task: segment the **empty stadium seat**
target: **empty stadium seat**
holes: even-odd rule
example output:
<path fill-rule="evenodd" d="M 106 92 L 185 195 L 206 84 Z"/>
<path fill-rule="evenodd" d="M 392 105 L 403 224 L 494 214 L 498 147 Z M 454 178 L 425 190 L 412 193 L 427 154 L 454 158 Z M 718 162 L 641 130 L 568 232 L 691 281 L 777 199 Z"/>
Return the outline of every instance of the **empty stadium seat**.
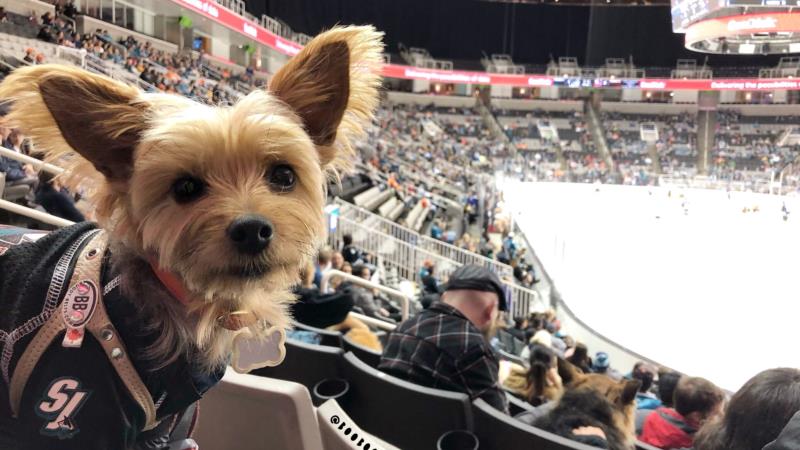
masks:
<path fill-rule="evenodd" d="M 302 384 L 311 392 L 315 385 L 322 380 L 338 378 L 343 351 L 339 348 L 318 345 L 308 344 L 290 339 L 286 340 L 286 353 L 284 361 L 278 366 L 258 369 L 253 371 L 254 375 L 292 381 Z"/>
<path fill-rule="evenodd" d="M 344 363 L 342 369 L 343 377 L 350 382 L 350 389 L 346 401 L 347 413 L 365 430 L 403 449 L 434 449 L 438 438 L 444 433 L 451 430 L 472 429 L 472 417 L 468 395 L 419 386 L 378 371 L 357 358 L 353 353 L 349 352 L 344 357 Z"/>
<path fill-rule="evenodd" d="M 378 210 L 378 214 L 386 218 L 390 212 L 395 208 L 399 201 L 396 197 L 391 197 L 390 199 L 379 206 Z"/>
<path fill-rule="evenodd" d="M 359 206 L 364 207 L 364 205 L 372 199 L 379 195 L 381 191 L 379 186 L 375 186 L 365 191 L 360 193 L 353 198 L 353 203 Z"/>
<path fill-rule="evenodd" d="M 387 189 L 382 191 L 365 201 L 362 207 L 368 210 L 372 211 L 376 209 L 395 195 L 395 191 L 392 189 Z"/>
<path fill-rule="evenodd" d="M 201 401 L 199 418 L 194 437 L 201 449 L 265 450 L 270 449 L 295 450 L 323 450 L 317 418 L 307 389 L 297 383 L 236 373 L 230 367 L 221 382 L 207 393 Z"/>
<path fill-rule="evenodd" d="M 592 450 L 597 448 L 575 442 L 548 432 L 529 426 L 494 408 L 481 399 L 477 399 L 473 404 L 475 426 L 474 431 L 480 441 L 480 450 L 532 449 L 541 450 Z"/>
<path fill-rule="evenodd" d="M 353 341 L 346 336 L 343 337 L 343 347 L 346 352 L 351 352 L 361 360 L 370 366 L 370 367 L 377 368 L 381 357 L 381 353 L 372 349 L 364 347 Z"/>
<path fill-rule="evenodd" d="M 7 186 L 5 184 L 5 174 L 0 172 L 0 198 L 9 201 L 14 202 L 23 199 L 29 193 L 30 189 L 27 185 Z"/>

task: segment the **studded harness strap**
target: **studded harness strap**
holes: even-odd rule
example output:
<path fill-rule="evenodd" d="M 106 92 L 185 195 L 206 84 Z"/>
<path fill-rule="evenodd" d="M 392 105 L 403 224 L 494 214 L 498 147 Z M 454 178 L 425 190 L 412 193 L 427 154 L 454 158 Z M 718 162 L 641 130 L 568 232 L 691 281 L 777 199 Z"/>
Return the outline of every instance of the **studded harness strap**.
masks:
<path fill-rule="evenodd" d="M 82 341 L 84 326 L 100 344 L 109 360 L 131 396 L 144 413 L 146 422 L 144 430 L 149 430 L 158 425 L 156 418 L 156 409 L 151 396 L 132 364 L 119 334 L 111 322 L 105 309 L 100 281 L 102 263 L 108 242 L 106 232 L 98 232 L 80 253 L 70 280 L 68 292 L 58 308 L 50 316 L 34 337 L 23 353 L 12 375 L 9 389 L 12 417 L 18 417 L 23 392 L 29 377 L 41 357 L 58 335 L 65 331 L 63 347 L 79 347 Z M 73 305 L 71 295 L 73 291 L 94 294 L 94 302 L 90 304 L 91 308 L 78 311 L 77 315 L 67 307 Z M 90 317 L 84 317 L 82 311 Z"/>

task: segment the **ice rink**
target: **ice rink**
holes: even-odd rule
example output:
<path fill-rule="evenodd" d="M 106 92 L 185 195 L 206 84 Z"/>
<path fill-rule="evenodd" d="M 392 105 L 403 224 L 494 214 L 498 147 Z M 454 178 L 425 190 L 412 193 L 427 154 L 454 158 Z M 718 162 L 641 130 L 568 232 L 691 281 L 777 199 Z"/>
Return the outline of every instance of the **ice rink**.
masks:
<path fill-rule="evenodd" d="M 503 186 L 506 205 L 531 243 L 565 301 L 578 317 L 598 332 L 628 348 L 665 365 L 691 375 L 704 376 L 726 389 L 736 390 L 753 375 L 767 368 L 786 366 L 800 367 L 800 216 L 800 202 L 797 198 L 717 191 L 554 183 L 530 183 L 508 182 Z M 791 213 L 788 221 L 783 221 L 781 209 L 784 200 Z M 626 373 L 631 367 L 615 367 Z M 742 212 L 757 207 L 757 212 Z M 602 349 L 590 348 L 592 353 Z"/>

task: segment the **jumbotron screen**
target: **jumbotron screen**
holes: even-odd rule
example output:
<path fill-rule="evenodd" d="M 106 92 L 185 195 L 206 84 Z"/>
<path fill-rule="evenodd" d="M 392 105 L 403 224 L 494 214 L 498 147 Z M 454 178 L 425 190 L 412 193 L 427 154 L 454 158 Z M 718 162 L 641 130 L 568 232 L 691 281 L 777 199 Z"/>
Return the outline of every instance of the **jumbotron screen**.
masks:
<path fill-rule="evenodd" d="M 723 8 L 732 7 L 754 6 L 759 7 L 787 7 L 800 6 L 800 0 L 671 0 L 671 8 L 673 32 L 683 32 L 691 24 L 705 18 L 711 13 Z"/>

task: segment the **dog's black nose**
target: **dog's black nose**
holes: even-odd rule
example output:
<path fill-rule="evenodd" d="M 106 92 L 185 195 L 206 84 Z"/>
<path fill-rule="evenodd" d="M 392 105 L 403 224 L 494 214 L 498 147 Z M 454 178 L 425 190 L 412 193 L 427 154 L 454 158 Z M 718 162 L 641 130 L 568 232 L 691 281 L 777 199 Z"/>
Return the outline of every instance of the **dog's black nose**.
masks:
<path fill-rule="evenodd" d="M 273 228 L 271 223 L 264 217 L 257 215 L 246 215 L 238 218 L 231 223 L 227 230 L 228 236 L 233 243 L 236 249 L 241 253 L 254 255 L 259 253 L 267 247 L 273 235 Z"/>

